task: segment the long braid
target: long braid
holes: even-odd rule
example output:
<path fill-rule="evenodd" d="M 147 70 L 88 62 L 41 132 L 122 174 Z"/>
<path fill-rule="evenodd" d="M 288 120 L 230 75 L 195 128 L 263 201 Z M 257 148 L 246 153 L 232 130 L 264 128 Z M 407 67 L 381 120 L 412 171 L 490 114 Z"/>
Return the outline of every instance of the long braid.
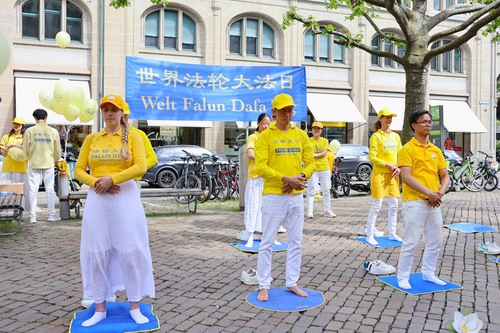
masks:
<path fill-rule="evenodd" d="M 125 120 L 123 116 L 122 116 L 120 120 L 120 123 L 122 127 L 122 138 L 121 156 L 123 160 L 128 161 L 130 157 L 130 154 L 127 146 L 128 140 L 128 132 L 129 134 L 128 128 L 128 124 Z"/>

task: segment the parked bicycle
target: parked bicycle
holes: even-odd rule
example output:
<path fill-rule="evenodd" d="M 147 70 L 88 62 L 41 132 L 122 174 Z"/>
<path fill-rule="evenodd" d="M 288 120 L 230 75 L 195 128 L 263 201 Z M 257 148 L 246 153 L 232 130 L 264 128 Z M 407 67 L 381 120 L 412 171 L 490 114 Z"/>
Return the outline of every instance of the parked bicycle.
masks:
<path fill-rule="evenodd" d="M 212 158 L 213 162 L 212 181 L 212 189 L 210 199 L 213 200 L 217 199 L 223 201 L 229 199 L 231 193 L 230 190 L 230 184 L 226 169 L 224 164 L 219 161 L 217 157 L 213 156 Z"/>
<path fill-rule="evenodd" d="M 498 179 L 496 175 L 498 168 L 498 163 L 493 157 L 482 151 L 477 151 L 485 156 L 484 161 L 479 161 L 477 170 L 482 174 L 485 179 L 485 183 L 484 190 L 489 191 L 494 191 L 498 186 Z"/>
<path fill-rule="evenodd" d="M 190 161 L 195 161 L 195 157 L 186 151 L 184 149 L 183 151 L 186 155 L 186 157 L 180 157 L 184 161 L 183 166 L 181 170 L 181 175 L 176 182 L 174 186 L 175 189 L 197 189 L 201 188 L 201 182 L 199 178 L 195 175 L 193 170 L 190 169 Z M 197 199 L 197 197 L 193 195 L 180 195 L 173 197 L 177 202 L 183 204 L 187 204 Z"/>
<path fill-rule="evenodd" d="M 330 192 L 334 198 L 337 198 L 345 195 L 345 196 L 349 195 L 350 191 L 350 179 L 349 174 L 345 171 L 339 171 L 338 165 L 341 163 L 342 157 L 337 157 L 335 160 L 335 164 L 332 171 L 332 183 Z"/>
<path fill-rule="evenodd" d="M 465 159 L 463 165 L 459 166 L 449 165 L 448 171 L 450 178 L 450 186 L 447 192 L 449 192 L 457 183 L 461 188 L 465 188 L 472 192 L 477 192 L 482 190 L 485 186 L 486 182 L 483 175 L 477 170 L 472 167 L 473 162 L 472 159 L 474 154 L 470 153 Z"/>

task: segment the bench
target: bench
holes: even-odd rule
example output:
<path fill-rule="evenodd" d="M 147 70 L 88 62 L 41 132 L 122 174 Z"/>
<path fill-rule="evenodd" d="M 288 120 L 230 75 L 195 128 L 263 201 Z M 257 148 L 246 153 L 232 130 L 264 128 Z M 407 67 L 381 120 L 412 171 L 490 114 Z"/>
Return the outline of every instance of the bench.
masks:
<path fill-rule="evenodd" d="M 0 221 L 5 222 L 17 221 L 16 227 L 14 231 L 9 231 L 1 232 L 0 236 L 12 236 L 16 234 L 20 229 L 24 209 L 22 206 L 23 195 L 24 187 L 24 183 L 13 183 L 9 184 L 0 184 Z"/>
<path fill-rule="evenodd" d="M 176 197 L 181 196 L 186 197 L 187 205 L 189 213 L 194 214 L 196 213 L 198 200 L 198 196 L 203 194 L 203 191 L 200 189 L 184 189 L 162 188 L 144 188 L 140 190 L 141 194 L 141 198 L 155 198 Z M 69 196 L 68 200 L 77 200 L 86 199 L 88 191 L 86 190 L 81 190 L 79 191 L 75 191 L 69 192 Z M 76 216 L 79 217 L 79 209 Z M 187 200 L 188 197 L 191 200 Z"/>

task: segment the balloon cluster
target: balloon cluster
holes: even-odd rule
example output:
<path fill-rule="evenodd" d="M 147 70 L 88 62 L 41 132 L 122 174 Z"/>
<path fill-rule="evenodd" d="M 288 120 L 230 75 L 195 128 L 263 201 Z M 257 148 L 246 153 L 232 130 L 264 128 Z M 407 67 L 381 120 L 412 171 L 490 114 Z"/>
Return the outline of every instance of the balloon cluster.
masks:
<path fill-rule="evenodd" d="M 94 100 L 89 98 L 85 98 L 84 92 L 81 87 L 72 87 L 67 79 L 60 79 L 56 84 L 54 90 L 45 89 L 39 92 L 39 101 L 44 107 L 64 116 L 70 122 L 74 121 L 78 118 L 85 123 L 90 121 L 94 118 L 98 108 L 98 103 Z"/>

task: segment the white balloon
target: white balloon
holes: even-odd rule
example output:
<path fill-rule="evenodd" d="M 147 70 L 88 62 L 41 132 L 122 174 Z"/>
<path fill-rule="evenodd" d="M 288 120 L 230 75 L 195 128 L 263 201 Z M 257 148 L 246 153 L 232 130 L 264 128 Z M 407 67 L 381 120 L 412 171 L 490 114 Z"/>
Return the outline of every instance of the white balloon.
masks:
<path fill-rule="evenodd" d="M 63 114 L 66 119 L 71 122 L 77 119 L 79 115 L 79 111 L 78 107 L 72 104 L 69 104 L 67 108 L 64 114 Z"/>
<path fill-rule="evenodd" d="M 69 45 L 71 41 L 71 37 L 70 36 L 67 32 L 63 31 L 61 31 L 57 33 L 55 37 L 57 45 L 61 47 L 61 48 L 65 48 Z"/>
<path fill-rule="evenodd" d="M 72 89 L 70 85 L 69 80 L 65 79 L 59 79 L 55 86 L 53 95 L 57 102 L 63 106 L 67 106 L 70 104 L 72 97 L 71 93 Z"/>
<path fill-rule="evenodd" d="M 27 159 L 27 155 L 25 154 L 23 150 L 18 147 L 11 147 L 8 151 L 8 155 L 15 160 L 21 162 L 19 161 L 24 161 Z"/>
<path fill-rule="evenodd" d="M 65 108 L 54 98 L 52 98 L 50 102 L 50 107 L 55 113 L 60 114 L 64 114 L 65 110 Z"/>
<path fill-rule="evenodd" d="M 340 149 L 340 143 L 339 141 L 334 139 L 334 140 L 331 141 L 329 145 L 330 145 L 331 152 L 334 154 L 337 154 Z"/>
<path fill-rule="evenodd" d="M 52 93 L 49 89 L 45 89 L 39 92 L 39 100 L 42 105 L 46 108 L 48 109 L 52 109 L 51 104 L 50 104 L 52 99 L 53 99 Z"/>

